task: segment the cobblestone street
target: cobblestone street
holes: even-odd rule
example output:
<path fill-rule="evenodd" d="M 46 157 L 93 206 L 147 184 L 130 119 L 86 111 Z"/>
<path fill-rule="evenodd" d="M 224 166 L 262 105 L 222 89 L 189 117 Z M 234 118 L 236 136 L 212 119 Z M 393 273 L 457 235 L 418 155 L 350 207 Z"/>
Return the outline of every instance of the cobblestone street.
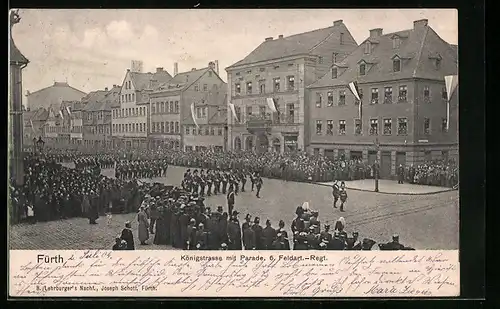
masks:
<path fill-rule="evenodd" d="M 284 220 L 288 231 L 294 216 L 295 208 L 307 200 L 310 204 L 310 208 L 319 210 L 321 224 L 332 224 L 340 216 L 345 216 L 348 233 L 357 230 L 361 238 L 368 237 L 380 242 L 388 242 L 393 233 L 399 233 L 402 244 L 419 249 L 458 249 L 459 215 L 459 205 L 458 190 L 428 195 L 390 195 L 350 190 L 345 213 L 341 213 L 332 207 L 331 189 L 325 186 L 270 179 L 265 179 L 260 200 L 256 198 L 254 192 L 249 192 L 250 186 L 247 182 L 246 191 L 237 195 L 235 208 L 240 212 L 240 222 L 248 212 L 253 216 L 259 216 L 263 225 L 268 218 L 275 228 L 280 219 Z M 121 232 L 125 221 L 131 220 L 135 238 L 137 235 L 137 221 L 135 213 L 123 215 L 113 215 L 112 222 L 108 227 L 105 216 L 100 218 L 97 225 L 89 225 L 87 219 L 80 218 L 33 224 L 23 224 L 12 226 L 10 232 L 10 249 L 111 249 L 115 236 Z M 185 168 L 170 166 L 166 178 L 151 179 L 174 185 L 179 185 Z M 227 208 L 225 195 L 210 196 L 205 203 L 215 209 L 219 204 Z M 136 249 L 162 249 L 167 247 L 154 245 L 140 246 L 136 238 Z M 105 170 L 103 174 L 113 176 L 113 170 Z M 152 243 L 154 236 L 152 234 L 149 243 Z"/>

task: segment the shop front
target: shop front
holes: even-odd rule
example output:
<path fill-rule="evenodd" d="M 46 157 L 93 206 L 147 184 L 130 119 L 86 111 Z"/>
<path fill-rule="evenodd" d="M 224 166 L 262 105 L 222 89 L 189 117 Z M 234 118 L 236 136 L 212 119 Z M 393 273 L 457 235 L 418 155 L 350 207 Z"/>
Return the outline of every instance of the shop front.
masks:
<path fill-rule="evenodd" d="M 284 152 L 293 152 L 298 150 L 298 135 L 284 135 Z"/>

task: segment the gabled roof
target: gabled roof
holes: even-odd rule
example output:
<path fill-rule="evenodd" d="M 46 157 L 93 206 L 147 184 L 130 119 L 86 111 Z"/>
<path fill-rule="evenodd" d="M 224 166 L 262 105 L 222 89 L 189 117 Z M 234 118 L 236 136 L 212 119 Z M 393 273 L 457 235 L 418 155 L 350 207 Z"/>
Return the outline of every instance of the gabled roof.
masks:
<path fill-rule="evenodd" d="M 340 85 L 346 85 L 350 82 L 355 81 L 362 83 L 413 78 L 427 78 L 441 80 L 444 78 L 443 72 L 447 72 L 445 75 L 451 74 L 456 69 L 449 65 L 456 59 L 455 54 L 449 44 L 441 39 L 430 26 L 423 26 L 412 29 L 383 35 L 377 38 L 379 44 L 373 45 L 370 54 L 365 54 L 365 46 L 366 40 L 348 56 L 343 60 L 342 64 L 348 68 L 340 68 L 336 79 L 332 79 L 331 70 L 318 80 L 307 88 L 326 87 Z M 439 53 L 442 58 L 448 60 L 443 62 L 441 70 L 436 70 L 428 56 Z M 393 59 L 397 57 L 401 59 L 401 72 L 393 72 Z M 359 76 L 359 64 L 363 62 L 369 63 L 364 76 Z M 401 44 L 399 48 L 393 48 L 393 43 L 392 39 L 396 35 L 401 38 Z"/>
<path fill-rule="evenodd" d="M 53 85 L 39 90 L 28 94 L 27 96 L 28 100 L 28 106 L 32 109 L 36 109 L 40 107 L 48 108 L 50 104 L 57 102 L 63 101 L 67 101 L 80 100 L 86 95 L 86 93 L 75 88 L 70 86 L 67 82 L 54 82 Z"/>
<path fill-rule="evenodd" d="M 163 70 L 163 71 L 152 73 L 150 72 L 146 73 L 130 72 L 130 77 L 136 91 L 141 91 L 149 89 L 155 89 L 159 84 L 168 82 L 173 78 L 168 72 Z"/>
<path fill-rule="evenodd" d="M 23 64 L 27 64 L 30 62 L 29 61 L 19 50 L 16 46 L 13 40 L 12 36 L 10 36 L 10 62 L 11 64 L 15 64 L 16 63 L 21 65 Z"/>
<path fill-rule="evenodd" d="M 293 35 L 286 37 L 264 41 L 255 49 L 243 59 L 226 68 L 229 69 L 234 67 L 258 62 L 309 53 L 318 45 L 333 35 L 343 33 L 347 36 L 349 32 L 347 28 L 343 23 L 339 23 L 338 25 Z"/>
<path fill-rule="evenodd" d="M 211 68 L 207 67 L 205 68 L 179 73 L 170 80 L 166 82 L 160 84 L 156 87 L 155 92 L 174 91 L 184 90 L 188 88 L 205 74 Z"/>

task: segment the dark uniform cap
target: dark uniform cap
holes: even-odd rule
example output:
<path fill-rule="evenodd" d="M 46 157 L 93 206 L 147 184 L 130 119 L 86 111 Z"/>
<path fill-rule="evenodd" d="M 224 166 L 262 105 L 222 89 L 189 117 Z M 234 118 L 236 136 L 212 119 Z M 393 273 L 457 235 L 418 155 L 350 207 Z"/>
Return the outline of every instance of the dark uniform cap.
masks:
<path fill-rule="evenodd" d="M 254 223 L 259 223 L 260 222 L 260 218 L 259 217 L 255 217 L 254 219 Z"/>

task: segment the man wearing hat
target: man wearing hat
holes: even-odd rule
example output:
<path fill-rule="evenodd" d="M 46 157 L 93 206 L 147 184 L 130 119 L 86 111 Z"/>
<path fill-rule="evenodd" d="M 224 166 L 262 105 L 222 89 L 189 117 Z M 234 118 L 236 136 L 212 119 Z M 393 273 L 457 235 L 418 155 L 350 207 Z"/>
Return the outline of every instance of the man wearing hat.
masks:
<path fill-rule="evenodd" d="M 395 234 L 392 237 L 392 241 L 388 243 L 379 245 L 380 249 L 383 250 L 403 250 L 404 248 L 404 246 L 403 245 L 399 243 L 399 235 Z"/>
<path fill-rule="evenodd" d="M 261 177 L 258 173 L 256 173 L 256 177 L 255 182 L 257 190 L 256 197 L 259 198 L 260 198 L 260 193 L 263 183 L 263 181 Z"/>
<path fill-rule="evenodd" d="M 347 195 L 346 186 L 345 188 L 345 183 L 342 181 L 340 189 L 340 191 L 339 195 L 341 203 L 340 207 L 340 211 L 343 212 L 344 212 L 344 206 L 346 202 L 348 196 Z"/>
<path fill-rule="evenodd" d="M 404 182 L 405 170 L 402 164 L 400 164 L 397 171 L 398 179 L 398 184 L 403 184 Z"/>
<path fill-rule="evenodd" d="M 339 231 L 335 230 L 332 242 L 331 250 L 345 250 L 345 242 L 341 239 Z"/>
<path fill-rule="evenodd" d="M 193 250 L 195 249 L 196 235 L 196 220 L 193 218 L 191 218 L 189 223 L 186 229 L 187 237 L 186 246 L 185 244 L 185 249 L 189 250 Z"/>
<path fill-rule="evenodd" d="M 243 245 L 245 250 L 255 250 L 256 248 L 256 242 L 255 233 L 250 224 L 250 218 L 247 214 L 246 220 L 248 221 L 244 223 L 242 227 L 243 231 Z"/>
<path fill-rule="evenodd" d="M 268 250 L 289 250 L 289 245 L 288 240 L 283 236 L 285 235 L 281 233 L 277 233 L 276 238 L 271 245 Z"/>
<path fill-rule="evenodd" d="M 328 224 L 324 226 L 324 230 L 320 233 L 320 238 L 322 242 L 326 243 L 329 248 L 333 239 L 332 235 L 330 232 L 330 224 L 329 226 Z"/>
<path fill-rule="evenodd" d="M 195 246 L 196 250 L 206 250 L 207 248 L 207 234 L 204 227 L 203 223 L 199 223 L 198 228 L 198 229 L 196 232 L 196 244 Z"/>
<path fill-rule="evenodd" d="M 186 248 L 187 250 L 187 242 L 189 239 L 189 235 L 187 229 L 187 227 L 189 223 L 190 222 L 189 217 L 186 212 L 186 206 L 185 204 L 181 204 L 179 211 L 178 226 L 179 224 L 180 240 L 181 248 L 185 250 Z"/>
<path fill-rule="evenodd" d="M 273 244 L 277 237 L 277 231 L 271 226 L 271 222 L 268 218 L 266 221 L 266 227 L 263 229 L 262 234 L 263 238 L 264 250 L 273 250 Z"/>
<path fill-rule="evenodd" d="M 336 179 L 332 187 L 332 194 L 334 199 L 333 203 L 333 207 L 336 208 L 337 208 L 337 205 L 336 205 L 339 199 L 340 195 L 340 188 Z"/>
<path fill-rule="evenodd" d="M 229 250 L 240 250 L 242 249 L 242 245 L 241 238 L 242 238 L 240 225 L 238 220 L 237 217 L 238 212 L 234 210 L 230 220 L 228 224 L 227 230 L 228 240 Z"/>
<path fill-rule="evenodd" d="M 355 230 L 352 234 L 353 237 L 352 238 L 348 238 L 346 242 L 347 244 L 346 250 L 361 250 L 362 246 L 361 242 L 359 240 L 359 233 L 356 231 Z"/>
<path fill-rule="evenodd" d="M 252 226 L 255 236 L 255 244 L 256 250 L 263 250 L 265 249 L 264 244 L 263 233 L 263 229 L 260 225 L 260 218 L 255 216 L 254 223 Z"/>

